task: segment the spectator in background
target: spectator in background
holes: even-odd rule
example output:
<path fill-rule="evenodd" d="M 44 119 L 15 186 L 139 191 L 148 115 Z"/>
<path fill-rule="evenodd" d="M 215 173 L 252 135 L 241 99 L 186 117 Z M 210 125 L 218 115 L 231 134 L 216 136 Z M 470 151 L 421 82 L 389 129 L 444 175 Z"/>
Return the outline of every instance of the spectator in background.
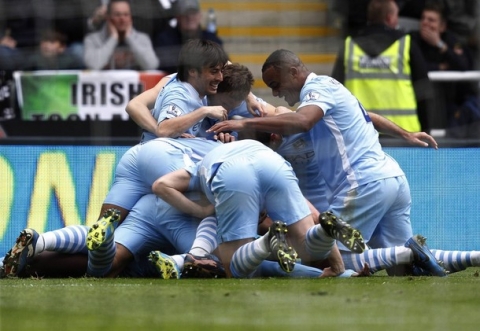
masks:
<path fill-rule="evenodd" d="M 427 112 L 427 99 L 432 92 L 424 59 L 417 45 L 411 42 L 410 36 L 397 29 L 398 21 L 398 6 L 394 0 L 371 0 L 368 7 L 368 25 L 354 37 L 347 37 L 338 54 L 332 76 L 345 85 L 360 101 L 367 110 L 381 115 L 391 120 L 404 129 L 411 132 L 422 131 L 429 131 Z"/>
<path fill-rule="evenodd" d="M 154 37 L 168 27 L 169 22 L 174 16 L 172 4 L 176 0 L 134 0 L 132 3 L 132 18 L 136 29 L 149 35 L 152 41 Z"/>
<path fill-rule="evenodd" d="M 25 0 L 0 0 L 0 69 L 11 71 L 20 69 L 23 64 L 23 56 L 28 54 L 34 51 L 39 42 L 39 31 L 49 27 L 49 13 L 41 1 Z"/>
<path fill-rule="evenodd" d="M 105 25 L 100 31 L 91 33 L 86 36 L 84 40 L 84 45 L 85 49 L 84 58 L 85 64 L 87 68 L 96 70 L 105 69 L 120 69 L 149 70 L 156 69 L 159 64 L 159 60 L 155 54 L 151 41 L 148 35 L 138 31 L 133 27 L 130 4 L 127 0 L 110 0 L 107 9 L 107 20 Z"/>
<path fill-rule="evenodd" d="M 463 71 L 472 70 L 474 66 L 472 54 L 468 48 L 464 46 L 448 28 L 445 13 L 445 7 L 437 1 L 427 2 L 422 13 L 419 30 L 412 32 L 412 40 L 419 45 L 427 64 L 428 71 L 444 71 L 448 70 L 459 71 Z M 449 128 L 457 127 L 449 132 L 455 137 L 460 137 L 464 138 L 470 135 L 468 132 L 468 126 L 475 121 L 480 121 L 480 110 L 477 95 L 477 86 L 467 82 L 458 82 L 452 83 L 444 82 L 439 88 L 439 96 L 442 101 L 446 101 L 446 108 Z"/>
<path fill-rule="evenodd" d="M 174 73 L 177 71 L 178 57 L 182 46 L 188 39 L 203 39 L 213 41 L 223 46 L 222 40 L 214 33 L 206 31 L 201 25 L 202 17 L 198 0 L 177 0 L 174 4 L 174 9 L 176 20 L 176 27 L 169 26 L 154 38 L 153 43 L 156 52 L 161 61 L 159 69 L 169 73 Z"/>
<path fill-rule="evenodd" d="M 362 30 L 366 26 L 367 22 L 367 10 L 368 4 L 370 0 L 329 0 L 329 8 L 338 16 L 341 21 L 341 34 L 342 38 L 346 38 L 348 36 L 355 36 L 358 31 Z"/>
<path fill-rule="evenodd" d="M 456 38 L 454 34 L 447 30 L 447 22 L 444 13 L 444 8 L 439 2 L 428 2 L 422 13 L 419 30 L 411 33 L 413 41 L 417 43 L 426 61 L 428 71 L 449 70 L 459 70 L 463 71 L 472 69 L 473 67 L 471 55 L 468 49 L 464 47 L 460 41 Z"/>
<path fill-rule="evenodd" d="M 83 69 L 83 61 L 74 55 L 66 52 L 67 47 L 66 36 L 60 32 L 52 30 L 47 30 L 43 32 L 38 51 L 27 59 L 26 63 L 22 70 L 55 70 L 78 69 Z"/>
<path fill-rule="evenodd" d="M 0 70 L 8 71 L 12 71 L 19 70 L 23 62 L 22 58 L 23 56 L 22 52 L 17 48 L 17 42 L 13 37 L 12 39 L 11 33 L 9 29 L 7 29 L 0 38 Z"/>
<path fill-rule="evenodd" d="M 51 2 L 53 9 L 53 24 L 49 27 L 66 35 L 66 43 L 67 47 L 66 52 L 77 57 L 83 64 L 83 56 L 84 52 L 83 41 L 87 34 L 100 29 L 105 21 L 106 7 L 107 0 L 40 0 L 44 2 Z"/>
<path fill-rule="evenodd" d="M 453 33 L 462 44 L 470 49 L 476 62 L 474 66 L 478 68 L 480 66 L 479 55 L 480 55 L 479 51 L 480 45 L 479 46 L 480 34 L 479 30 L 480 22 L 480 0 L 443 0 L 447 14 L 446 20 L 447 19 L 448 30 Z"/>
<path fill-rule="evenodd" d="M 100 0 L 102 1 L 97 1 L 99 4 L 93 11 L 87 20 L 87 25 L 89 32 L 92 32 L 101 29 L 106 21 L 107 17 L 107 5 L 109 1 L 110 0 Z"/>
<path fill-rule="evenodd" d="M 43 31 L 50 30 L 55 30 L 63 33 L 66 37 L 67 48 L 66 52 L 75 55 L 83 62 L 83 39 L 87 33 L 91 31 L 98 17 L 94 15 L 97 8 L 101 8 L 101 2 L 106 0 L 31 0 L 0 0 L 0 45 L 0 68 L 17 70 L 23 67 L 24 59 L 31 57 L 37 50 Z"/>

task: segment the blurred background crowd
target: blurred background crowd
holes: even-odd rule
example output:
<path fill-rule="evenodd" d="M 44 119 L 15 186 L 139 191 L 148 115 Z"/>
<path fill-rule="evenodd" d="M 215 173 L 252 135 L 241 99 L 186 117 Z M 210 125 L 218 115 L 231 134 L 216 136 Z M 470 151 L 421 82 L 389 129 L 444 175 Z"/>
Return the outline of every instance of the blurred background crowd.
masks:
<path fill-rule="evenodd" d="M 473 126 L 480 118 L 478 95 L 480 78 L 437 84 L 432 81 L 433 88 L 425 82 L 427 72 L 440 71 L 477 72 L 480 68 L 479 31 L 480 0 L 401 0 L 379 1 L 374 7 L 371 0 L 235 1 L 179 0 L 0 0 L 0 116 L 4 121 L 18 117 L 18 107 L 10 107 L 11 96 L 14 92 L 13 73 L 17 71 L 62 70 L 127 70 L 146 71 L 159 70 L 166 74 L 176 72 L 177 58 L 181 46 L 187 39 L 196 38 L 208 39 L 223 45 L 233 62 L 239 62 L 249 67 L 255 75 L 254 92 L 273 104 L 280 101 L 270 99 L 270 94 L 261 81 L 260 66 L 267 55 L 279 47 L 297 52 L 310 69 L 318 74 L 330 75 L 349 86 L 347 42 L 352 41 L 366 56 L 379 58 L 399 40 L 408 34 L 410 73 L 413 90 L 409 92 L 415 99 L 416 114 L 421 130 L 428 131 L 436 128 L 445 129 L 452 138 L 479 138 L 480 126 Z M 384 106 L 381 101 L 360 100 L 372 108 Z M 440 106 L 444 120 L 434 123 Z M 438 94 L 443 102 L 438 102 Z"/>

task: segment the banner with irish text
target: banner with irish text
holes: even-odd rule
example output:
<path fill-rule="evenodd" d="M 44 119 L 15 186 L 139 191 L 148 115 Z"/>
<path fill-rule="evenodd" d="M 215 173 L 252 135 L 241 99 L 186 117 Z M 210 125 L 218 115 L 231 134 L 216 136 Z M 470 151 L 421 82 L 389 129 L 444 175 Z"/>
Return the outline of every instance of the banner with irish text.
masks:
<path fill-rule="evenodd" d="M 34 121 L 45 120 L 108 120 L 117 119 L 128 120 L 128 114 L 124 111 L 128 101 L 145 90 L 153 87 L 165 74 L 159 71 L 149 72 L 140 72 L 131 70 L 89 71 L 66 70 L 60 71 L 15 72 L 14 77 L 21 116 L 22 120 L 30 120 Z"/>

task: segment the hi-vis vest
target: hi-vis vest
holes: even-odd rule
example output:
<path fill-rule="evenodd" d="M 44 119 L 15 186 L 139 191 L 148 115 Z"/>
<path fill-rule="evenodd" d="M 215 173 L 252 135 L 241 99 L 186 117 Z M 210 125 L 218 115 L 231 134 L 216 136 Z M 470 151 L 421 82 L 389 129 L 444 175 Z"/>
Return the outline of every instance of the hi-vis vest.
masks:
<path fill-rule="evenodd" d="M 411 70 L 409 65 L 410 47 L 410 35 L 405 35 L 376 57 L 372 57 L 367 54 L 349 37 L 345 40 L 345 85 L 360 101 L 366 110 L 379 114 L 389 119 L 407 131 L 415 132 L 421 129 L 417 114 L 417 105 L 414 91 L 411 80 Z"/>

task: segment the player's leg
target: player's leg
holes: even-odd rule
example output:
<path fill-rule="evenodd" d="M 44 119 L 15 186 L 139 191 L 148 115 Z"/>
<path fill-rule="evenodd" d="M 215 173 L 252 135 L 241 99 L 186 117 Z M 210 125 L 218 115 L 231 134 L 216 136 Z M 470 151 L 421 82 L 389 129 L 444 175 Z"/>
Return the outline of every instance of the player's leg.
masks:
<path fill-rule="evenodd" d="M 376 181 L 360 186 L 347 192 L 341 192 L 333 198 L 330 207 L 334 214 L 338 215 L 346 222 L 356 229 L 360 230 L 367 245 L 372 248 L 385 248 L 404 245 L 407 240 L 412 237 L 412 231 L 410 221 L 410 209 L 411 199 L 408 184 L 404 176 L 393 178 L 389 178 Z M 402 266 L 399 271 L 391 270 L 390 273 L 400 275 L 405 274 L 406 270 Z M 347 250 L 344 245 L 338 244 L 341 251 Z"/>
<path fill-rule="evenodd" d="M 435 256 L 436 260 L 440 261 L 448 272 L 452 273 L 464 270 L 470 267 L 480 267 L 480 251 L 449 251 L 437 249 L 431 249 L 432 254 Z"/>
<path fill-rule="evenodd" d="M 135 204 L 143 195 L 150 193 L 151 187 L 144 184 L 139 175 L 137 164 L 137 155 L 142 146 L 136 145 L 128 150 L 121 158 L 116 168 L 114 181 L 102 205 L 99 218 L 92 226 L 89 230 L 86 243 L 89 250 L 94 250 L 102 244 L 108 232 L 114 231 L 117 226 L 121 224 Z M 112 217 L 116 220 L 112 223 Z M 116 211 L 112 215 L 111 211 Z"/>
<path fill-rule="evenodd" d="M 336 273 L 340 274 L 344 272 L 343 262 L 338 251 L 335 249 L 335 240 L 323 229 L 322 225 L 315 225 L 311 212 L 301 192 L 295 175 L 291 167 L 280 157 L 272 156 L 273 159 L 260 161 L 261 167 L 267 171 L 262 174 L 263 189 L 265 193 L 266 209 L 270 218 L 275 219 L 280 219 L 288 225 L 289 237 L 293 245 L 304 263 L 328 259 L 330 260 L 331 266 Z"/>
<path fill-rule="evenodd" d="M 216 236 L 216 219 L 213 217 L 208 217 L 203 220 L 198 219 L 179 211 L 157 197 L 157 211 L 158 227 L 163 236 L 168 239 L 177 255 L 169 256 L 163 251 L 154 251 L 150 253 L 150 259 L 156 266 L 162 278 L 167 279 L 182 277 L 183 278 L 212 278 L 225 277 L 225 271 L 218 259 L 210 254 L 217 247 Z M 198 192 L 190 192 L 185 195 L 195 202 L 200 198 Z M 191 254 L 193 244 L 196 246 L 196 250 L 201 253 L 197 256 Z"/>
<path fill-rule="evenodd" d="M 218 245 L 217 238 L 217 221 L 215 217 L 211 216 L 206 218 L 202 220 L 198 226 L 195 239 L 189 251 L 190 254 L 196 256 L 204 256 L 210 254 L 214 252 Z"/>
<path fill-rule="evenodd" d="M 236 278 L 243 278 L 250 277 L 261 264 L 268 258 L 273 256 L 282 270 L 285 272 L 292 272 L 295 266 L 297 255 L 287 240 L 287 227 L 286 223 L 279 221 L 275 221 L 270 227 L 267 233 L 253 241 L 240 245 L 233 255 L 230 266 L 232 275 Z"/>
<path fill-rule="evenodd" d="M 360 272 L 364 267 L 367 263 L 372 274 L 381 270 L 384 270 L 399 265 L 410 265 L 413 261 L 413 252 L 409 248 L 402 246 L 396 246 L 391 248 L 371 249 L 366 249 L 362 254 L 357 254 L 346 251 L 342 251 L 341 253 L 346 269 L 350 269 Z"/>
<path fill-rule="evenodd" d="M 104 252 L 104 256 L 99 255 L 94 262 L 108 277 L 115 277 L 131 262 L 141 256 L 146 256 L 150 251 L 160 248 L 164 244 L 168 242 L 161 232 L 161 226 L 158 222 L 158 218 L 161 217 L 161 212 L 169 206 L 164 203 L 159 207 L 156 200 L 158 200 L 154 194 L 149 194 L 141 197 L 131 210 L 124 222 L 115 230 L 114 239 L 116 243 L 116 247 L 109 246 L 109 250 Z M 114 249 L 116 252 L 112 257 L 111 255 Z M 93 254 L 89 254 L 90 259 Z M 89 266 L 91 262 L 89 259 Z"/>
<path fill-rule="evenodd" d="M 73 225 L 61 229 L 50 231 L 40 234 L 32 228 L 22 230 L 13 247 L 6 255 L 4 259 L 4 265 L 2 268 L 2 274 L 12 277 L 14 277 L 26 267 L 33 258 L 44 251 L 53 251 L 65 253 L 71 253 L 86 252 L 85 240 L 88 229 L 86 226 L 78 225 Z"/>
<path fill-rule="evenodd" d="M 177 241 L 190 245 L 190 248 L 185 256 L 182 271 L 182 278 L 222 278 L 226 277 L 224 266 L 216 255 L 218 246 L 217 239 L 217 222 L 215 217 L 208 217 L 202 220 L 198 225 L 195 232 L 195 237 L 192 244 L 190 227 L 198 223 L 186 220 L 183 215 L 183 219 L 180 224 L 184 224 L 183 229 L 174 233 L 174 237 L 177 238 L 174 242 L 174 246 L 178 247 L 177 251 L 183 252 L 182 245 L 177 244 Z"/>
<path fill-rule="evenodd" d="M 408 239 L 404 246 L 397 246 L 389 248 L 370 249 L 361 254 L 352 254 L 348 252 L 342 252 L 342 257 L 346 267 L 360 272 L 364 265 L 368 265 L 371 273 L 386 269 L 388 270 L 394 267 L 405 266 L 408 271 L 402 274 L 424 275 L 445 276 L 446 273 L 442 265 L 438 263 L 436 258 L 433 253 L 429 250 L 425 243 L 425 238 L 419 235 L 415 235 Z M 412 270 L 412 264 L 414 267 Z"/>
<path fill-rule="evenodd" d="M 219 256 L 226 270 L 227 277 L 233 277 L 231 267 L 234 262 L 237 266 L 237 271 L 243 275 L 248 274 L 270 255 L 270 250 L 267 246 L 268 238 L 254 242 L 234 256 L 235 251 L 243 245 L 252 242 L 257 235 L 257 227 L 261 207 L 264 203 L 263 192 L 259 184 L 260 180 L 258 172 L 252 165 L 252 158 L 246 157 L 241 157 L 222 163 L 211 183 L 211 188 L 216 198 L 216 203 L 215 207 L 218 226 L 217 227 L 218 248 Z M 232 261 L 235 256 L 235 262 Z"/>
<path fill-rule="evenodd" d="M 322 276 L 323 272 L 321 269 L 312 267 L 297 263 L 294 270 L 290 272 L 286 272 L 280 267 L 278 263 L 271 261 L 263 261 L 260 265 L 250 276 L 252 278 L 278 277 L 297 278 L 318 278 Z M 359 275 L 358 273 L 350 269 L 337 276 L 343 278 L 355 277 Z"/>

